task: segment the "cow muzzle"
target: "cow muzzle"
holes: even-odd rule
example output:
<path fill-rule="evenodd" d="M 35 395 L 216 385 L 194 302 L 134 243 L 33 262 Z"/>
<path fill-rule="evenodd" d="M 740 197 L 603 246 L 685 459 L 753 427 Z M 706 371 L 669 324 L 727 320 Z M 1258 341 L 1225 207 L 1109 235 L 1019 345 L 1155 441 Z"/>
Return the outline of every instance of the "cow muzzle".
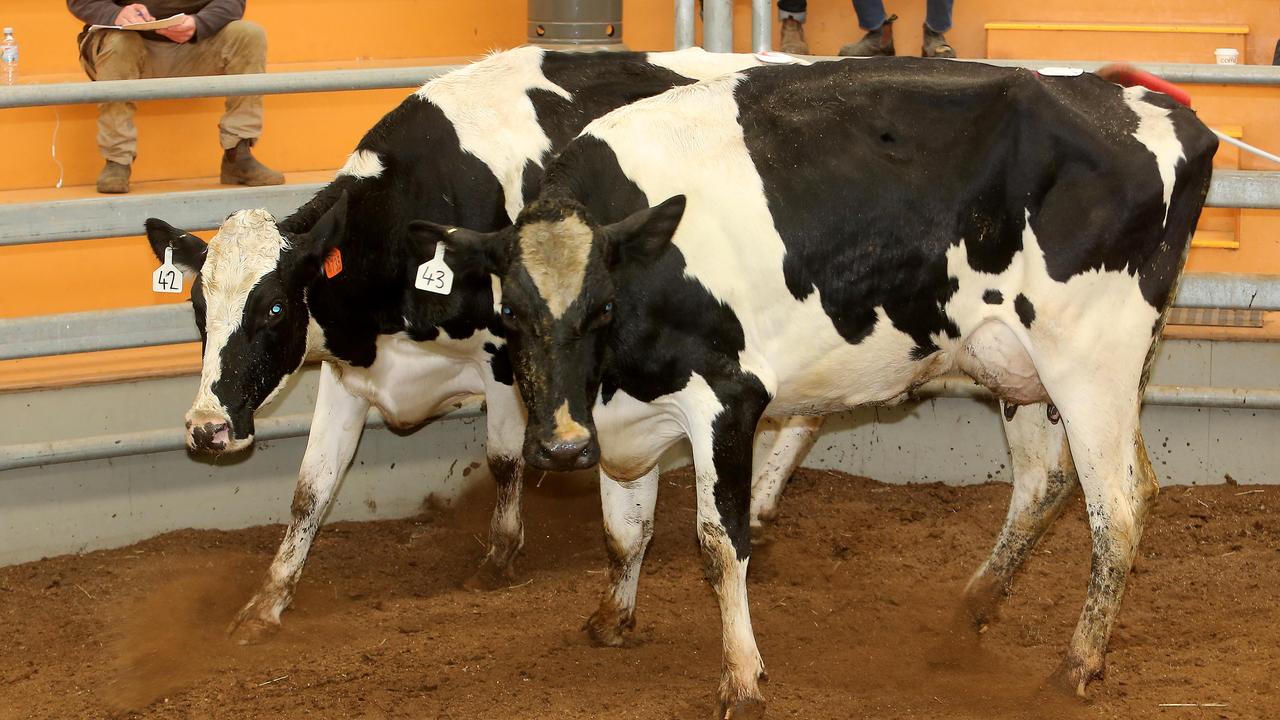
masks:
<path fill-rule="evenodd" d="M 226 419 L 211 415 L 196 414 L 188 416 L 186 423 L 188 447 L 194 451 L 218 455 L 238 451 L 252 445 L 252 437 L 237 440 L 232 438 L 230 424 Z"/>
<path fill-rule="evenodd" d="M 550 471 L 566 471 L 590 468 L 599 462 L 599 448 L 593 437 L 587 433 L 581 436 L 567 437 L 557 436 L 535 441 L 526 445 L 525 454 L 526 462 L 534 468 Z"/>

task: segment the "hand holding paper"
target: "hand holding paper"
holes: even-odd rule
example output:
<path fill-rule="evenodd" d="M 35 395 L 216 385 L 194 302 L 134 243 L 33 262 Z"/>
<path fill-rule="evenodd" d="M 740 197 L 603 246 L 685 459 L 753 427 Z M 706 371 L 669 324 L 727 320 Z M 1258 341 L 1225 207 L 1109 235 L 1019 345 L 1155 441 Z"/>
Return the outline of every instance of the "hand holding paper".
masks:
<path fill-rule="evenodd" d="M 129 21 L 116 25 L 90 25 L 89 30 L 111 29 L 137 31 L 145 31 L 152 30 L 159 31 L 168 28 L 174 28 L 186 22 L 190 22 L 192 35 L 194 31 L 194 21 L 190 16 L 181 13 L 164 19 L 157 19 Z M 122 15 L 126 17 L 126 12 L 122 12 L 117 18 L 118 24 Z M 145 16 L 150 17 L 149 13 Z"/>

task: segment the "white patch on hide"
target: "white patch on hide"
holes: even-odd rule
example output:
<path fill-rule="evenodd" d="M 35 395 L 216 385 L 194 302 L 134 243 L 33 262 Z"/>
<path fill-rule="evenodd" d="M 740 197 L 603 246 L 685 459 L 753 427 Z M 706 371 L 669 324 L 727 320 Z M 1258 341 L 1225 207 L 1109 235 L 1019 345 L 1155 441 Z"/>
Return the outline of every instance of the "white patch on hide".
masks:
<path fill-rule="evenodd" d="M 359 149 L 350 154 L 346 162 L 337 174 L 341 176 L 349 176 L 359 178 L 374 178 L 380 176 L 385 168 L 380 156 L 376 152 L 366 149 Z"/>
<path fill-rule="evenodd" d="M 1139 86 L 1124 88 L 1123 95 L 1124 100 L 1139 118 L 1139 124 L 1132 136 L 1146 147 L 1155 157 L 1163 187 L 1163 198 L 1166 211 L 1165 216 L 1166 222 L 1176 177 L 1175 172 L 1178 161 L 1185 158 L 1184 149 L 1177 137 L 1175 129 L 1170 117 L 1171 111 L 1145 102 L 1146 88 Z"/>
<path fill-rule="evenodd" d="M 453 125 L 463 150 L 475 156 L 488 166 L 503 187 L 505 200 L 504 207 L 513 223 L 523 205 L 523 176 L 526 165 L 531 162 L 541 167 L 543 158 L 551 149 L 551 142 L 539 123 L 535 109 L 527 93 L 535 88 L 548 91 L 568 101 L 573 99 L 571 94 L 545 77 L 540 68 L 545 49 L 527 46 L 491 55 L 483 60 L 429 82 L 417 91 L 417 96 L 436 105 Z"/>

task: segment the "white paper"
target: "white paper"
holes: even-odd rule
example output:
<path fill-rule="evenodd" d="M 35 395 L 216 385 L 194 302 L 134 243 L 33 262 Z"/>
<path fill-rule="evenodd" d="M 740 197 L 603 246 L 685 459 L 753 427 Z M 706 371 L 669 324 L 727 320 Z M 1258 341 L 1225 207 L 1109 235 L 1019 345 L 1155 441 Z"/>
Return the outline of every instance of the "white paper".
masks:
<path fill-rule="evenodd" d="M 135 31 L 147 31 L 164 29 L 178 25 L 182 23 L 186 16 L 183 12 L 167 18 L 144 22 L 125 25 L 90 25 L 88 29 L 90 31 L 102 29 L 121 29 Z"/>

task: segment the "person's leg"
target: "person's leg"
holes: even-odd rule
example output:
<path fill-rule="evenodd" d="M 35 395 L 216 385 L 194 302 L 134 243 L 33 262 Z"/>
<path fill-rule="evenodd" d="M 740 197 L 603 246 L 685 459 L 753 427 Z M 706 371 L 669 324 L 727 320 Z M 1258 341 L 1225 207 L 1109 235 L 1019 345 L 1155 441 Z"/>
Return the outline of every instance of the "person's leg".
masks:
<path fill-rule="evenodd" d="M 244 74 L 265 72 L 267 41 L 263 27 L 249 21 L 239 20 L 228 24 L 214 36 L 181 46 L 175 58 L 171 73 L 179 75 Z M 222 166 L 221 179 L 224 184 L 269 185 L 283 183 L 283 175 L 266 167 L 252 157 L 250 150 L 263 131 L 263 105 L 261 96 L 234 96 L 226 98 L 226 109 L 219 125 L 221 145 L 225 152 Z"/>
<path fill-rule="evenodd" d="M 954 0 L 927 0 L 926 27 L 936 33 L 941 34 L 950 30 L 952 25 L 952 12 Z"/>
<path fill-rule="evenodd" d="M 888 19 L 884 6 L 883 0 L 852 0 L 853 7 L 860 27 L 868 31 L 878 30 Z"/>
<path fill-rule="evenodd" d="M 133 119 L 136 107 L 133 102 L 102 103 L 99 107 L 97 142 L 101 153 L 107 163 L 99 178 L 98 187 L 100 192 L 124 193 L 128 191 L 129 167 L 136 156 L 137 134 Z M 141 37 L 135 32 L 111 30 L 96 31 L 85 39 L 88 46 L 81 57 L 82 66 L 89 77 L 95 80 L 137 79 L 143 76 L 147 58 L 147 49 Z"/>
<path fill-rule="evenodd" d="M 859 26 L 868 32 L 858 41 L 844 45 L 839 51 L 839 55 L 859 57 L 882 56 L 890 56 L 895 54 L 892 32 L 892 26 L 897 16 L 886 16 L 883 0 L 852 0 Z"/>
<path fill-rule="evenodd" d="M 807 15 L 807 0 L 778 0 L 777 6 L 779 13 L 779 19 L 784 20 L 791 19 L 801 23 L 805 22 Z"/>
<path fill-rule="evenodd" d="M 780 23 L 780 50 L 785 53 L 805 55 L 809 54 L 809 47 L 804 37 L 803 28 L 807 13 L 807 0 L 778 0 L 778 12 Z"/>
<path fill-rule="evenodd" d="M 171 71 L 173 75 L 189 76 L 198 75 L 264 73 L 267 43 L 265 31 L 257 24 L 249 21 L 239 20 L 231 22 L 211 38 L 205 38 L 179 47 L 180 53 L 176 54 Z M 234 149 L 241 140 L 255 140 L 261 135 L 263 122 L 262 96 L 234 96 L 226 98 L 226 110 L 219 124 L 221 144 L 224 150 Z"/>
<path fill-rule="evenodd" d="M 955 52 L 942 34 L 951 29 L 953 0 L 927 0 L 927 11 L 926 20 L 923 30 L 922 57 L 955 58 Z"/>

